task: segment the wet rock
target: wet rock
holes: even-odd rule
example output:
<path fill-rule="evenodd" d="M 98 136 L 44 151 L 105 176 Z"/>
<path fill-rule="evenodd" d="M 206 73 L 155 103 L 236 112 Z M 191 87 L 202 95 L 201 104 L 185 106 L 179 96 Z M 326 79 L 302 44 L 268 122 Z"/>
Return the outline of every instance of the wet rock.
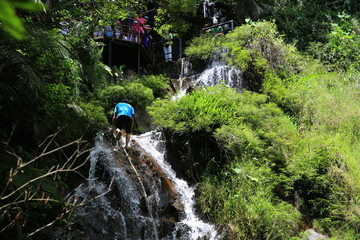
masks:
<path fill-rule="evenodd" d="M 93 183 L 89 183 L 89 191 L 84 199 L 90 194 L 95 198 L 83 207 L 78 209 L 78 217 L 83 220 L 85 232 L 97 239 L 160 239 L 170 237 L 175 229 L 175 224 L 179 219 L 180 212 L 184 209 L 180 202 L 177 201 L 178 195 L 172 183 L 153 158 L 140 147 L 134 140 L 131 148 L 126 151 L 121 150 L 117 151 L 101 150 L 95 154 L 96 159 L 94 169 Z M 108 149 L 113 149 L 110 138 L 108 145 Z M 106 193 L 101 197 L 95 195 L 100 195 L 99 190 Z"/>

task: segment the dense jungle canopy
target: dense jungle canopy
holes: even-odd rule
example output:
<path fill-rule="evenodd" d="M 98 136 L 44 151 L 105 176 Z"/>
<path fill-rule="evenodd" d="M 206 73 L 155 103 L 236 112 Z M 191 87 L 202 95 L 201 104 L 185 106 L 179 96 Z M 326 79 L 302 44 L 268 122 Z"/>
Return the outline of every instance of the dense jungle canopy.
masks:
<path fill-rule="evenodd" d="M 69 226 L 84 229 L 73 214 L 75 206 L 70 193 L 84 180 L 88 169 L 88 158 L 97 132 L 108 130 L 113 107 L 121 98 L 128 97 L 134 107 L 151 116 L 151 126 L 159 126 L 169 139 L 170 159 L 180 159 L 178 170 L 182 177 L 198 186 L 198 207 L 203 219 L 223 226 L 228 232 L 226 239 L 305 239 L 309 227 L 333 239 L 360 239 L 360 109 L 360 25 L 359 21 L 360 3 L 356 0 L 327 1 L 323 0 L 229 0 L 217 1 L 226 11 L 227 17 L 237 23 L 235 30 L 221 36 L 198 33 L 209 19 L 204 18 L 201 5 L 209 1 L 181 0 L 136 1 L 132 0 L 109 1 L 105 0 L 0 0 L 0 226 L 0 239 L 49 239 L 49 229 L 60 227 L 66 230 Z M 241 93 L 222 84 L 205 88 L 197 88 L 178 100 L 171 100 L 170 77 L 165 73 L 153 74 L 152 66 L 147 67 L 147 74 L 124 74 L 120 65 L 114 71 L 102 62 L 103 44 L 92 40 L 92 34 L 97 25 L 111 23 L 130 15 L 135 16 L 138 11 L 145 11 L 150 17 L 154 35 L 162 35 L 169 29 L 185 41 L 184 56 L 200 69 L 210 63 L 216 54 L 225 63 L 242 71 L 246 87 Z M 71 21 L 68 35 L 61 34 L 60 22 Z M 136 129 L 136 134 L 151 130 L 139 125 Z"/>

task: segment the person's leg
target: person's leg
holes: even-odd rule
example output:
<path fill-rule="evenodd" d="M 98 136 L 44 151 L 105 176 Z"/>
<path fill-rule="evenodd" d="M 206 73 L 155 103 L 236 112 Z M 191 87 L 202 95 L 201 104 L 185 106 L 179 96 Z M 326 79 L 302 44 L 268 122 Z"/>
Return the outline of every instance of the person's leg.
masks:
<path fill-rule="evenodd" d="M 126 133 L 126 140 L 125 145 L 125 149 L 127 149 L 129 145 L 130 137 L 131 134 L 130 133 Z"/>
<path fill-rule="evenodd" d="M 115 130 L 117 134 L 115 137 L 115 140 L 118 141 L 120 140 L 122 135 L 124 135 L 124 133 L 120 130 L 126 128 L 126 117 L 128 116 L 118 116 L 120 117 L 116 118 L 115 126 Z"/>
<path fill-rule="evenodd" d="M 163 49 L 165 61 L 167 61 L 167 56 L 168 58 L 167 53 L 167 49 L 165 45 L 163 48 Z"/>
<path fill-rule="evenodd" d="M 126 150 L 129 146 L 130 138 L 130 136 L 132 132 L 131 126 L 132 122 L 132 119 L 131 118 L 126 116 L 126 120 L 125 129 L 126 135 L 125 148 Z"/>
<path fill-rule="evenodd" d="M 171 44 L 168 48 L 168 61 L 172 61 L 172 47 Z"/>

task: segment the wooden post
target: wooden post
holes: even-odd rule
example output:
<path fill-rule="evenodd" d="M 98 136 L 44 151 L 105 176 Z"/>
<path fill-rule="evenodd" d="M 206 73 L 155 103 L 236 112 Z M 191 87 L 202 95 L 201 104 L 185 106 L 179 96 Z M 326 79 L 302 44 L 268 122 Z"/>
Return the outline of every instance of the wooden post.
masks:
<path fill-rule="evenodd" d="M 108 46 L 109 50 L 109 54 L 108 59 L 109 57 L 108 61 L 109 59 L 108 63 L 109 61 L 109 67 L 112 68 L 112 47 L 111 40 L 109 40 L 109 48 Z"/>
<path fill-rule="evenodd" d="M 137 58 L 138 62 L 138 68 L 137 66 L 138 70 L 138 74 L 140 74 L 140 63 L 141 65 L 140 56 L 141 56 L 140 52 L 140 48 L 141 46 L 136 47 L 138 48 L 138 54 Z"/>
<path fill-rule="evenodd" d="M 182 38 L 179 38 L 179 58 L 182 58 Z"/>

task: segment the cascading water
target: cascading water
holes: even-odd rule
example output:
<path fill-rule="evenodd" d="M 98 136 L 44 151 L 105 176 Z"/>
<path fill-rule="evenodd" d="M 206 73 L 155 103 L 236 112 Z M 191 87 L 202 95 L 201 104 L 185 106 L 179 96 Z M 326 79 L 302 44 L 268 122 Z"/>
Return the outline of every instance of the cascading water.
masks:
<path fill-rule="evenodd" d="M 204 0 L 202 3 L 203 17 L 205 19 L 211 20 L 216 19 L 221 23 L 226 21 L 226 18 L 225 13 L 226 13 L 225 9 L 222 9 L 220 5 L 219 1 Z"/>
<path fill-rule="evenodd" d="M 76 190 L 75 195 L 78 199 L 78 203 L 82 203 L 84 205 L 76 208 L 76 215 L 85 222 L 90 232 L 87 239 L 112 239 L 117 240 L 140 239 L 159 240 L 156 228 L 158 224 L 157 220 L 152 217 L 151 214 L 144 215 L 143 211 L 151 213 L 151 209 L 142 209 L 141 196 L 142 194 L 135 185 L 129 170 L 116 163 L 112 149 L 103 142 L 103 137 L 101 134 L 97 141 L 94 149 L 91 153 L 90 163 L 89 178 L 88 182 Z M 147 205 L 148 208 L 152 206 Z"/>
<path fill-rule="evenodd" d="M 199 74 L 194 74 L 191 68 L 191 64 L 185 58 L 181 60 L 181 73 L 177 82 L 173 82 L 178 94 L 172 98 L 174 100 L 183 97 L 190 88 L 200 87 L 204 87 L 213 86 L 217 84 L 223 84 L 236 89 L 239 93 L 244 87 L 243 78 L 243 74 L 241 70 L 230 66 L 226 64 L 221 61 L 219 56 L 214 56 L 214 60 L 206 70 Z"/>
<path fill-rule="evenodd" d="M 214 61 L 209 68 L 199 75 L 195 81 L 195 85 L 200 86 L 206 87 L 207 86 L 213 86 L 217 84 L 223 84 L 227 85 L 232 88 L 236 88 L 239 92 L 243 87 L 243 76 L 242 72 L 238 69 L 229 66 L 219 61 Z"/>
<path fill-rule="evenodd" d="M 154 131 L 137 136 L 133 136 L 132 148 L 138 148 L 129 153 L 137 157 L 134 164 L 127 164 L 125 155 L 122 151 L 114 152 L 111 144 L 105 142 L 103 134 L 99 135 L 94 149 L 91 153 L 90 160 L 89 178 L 87 182 L 76 189 L 74 196 L 77 200 L 78 207 L 76 208 L 75 215 L 83 224 L 84 230 L 79 232 L 78 229 L 69 230 L 64 233 L 58 235 L 57 240 L 79 239 L 100 240 L 104 239 L 109 240 L 201 240 L 210 239 L 215 240 L 223 238 L 215 231 L 213 226 L 200 220 L 195 214 L 194 205 L 194 190 L 183 180 L 177 178 L 175 173 L 164 159 L 164 145 L 158 137 L 161 133 Z M 164 192 L 164 182 L 165 177 L 170 180 L 174 188 L 173 201 L 170 195 Z M 157 164 L 161 170 L 156 171 L 147 169 L 138 174 L 145 166 L 144 162 L 149 162 L 149 156 L 155 161 L 150 164 L 155 169 Z M 165 173 L 162 179 L 159 173 Z M 136 155 L 136 151 L 141 154 Z"/>
<path fill-rule="evenodd" d="M 188 186 L 187 182 L 177 178 L 170 165 L 164 160 L 165 146 L 159 137 L 162 133 L 155 131 L 132 137 L 142 150 L 148 153 L 160 167 L 167 177 L 172 183 L 176 192 L 176 197 L 165 196 L 161 187 L 163 183 L 156 174 L 152 174 L 149 170 L 142 172 L 143 175 L 135 177 L 134 171 L 144 166 L 130 167 L 130 164 L 119 163 L 119 156 L 115 157 L 112 144 L 105 143 L 103 135 L 99 136 L 95 148 L 91 153 L 89 176 L 88 182 L 77 189 L 75 196 L 82 205 L 76 209 L 76 214 L 84 223 L 88 232 L 79 235 L 79 233 L 70 233 L 57 239 L 65 240 L 77 238 L 96 239 L 136 240 L 141 239 L 158 240 L 201 240 L 210 239 L 215 240 L 223 238 L 225 233 L 218 233 L 212 225 L 204 222 L 195 215 L 194 188 Z M 242 91 L 242 71 L 226 65 L 218 60 L 214 60 L 210 67 L 198 75 L 194 75 L 190 64 L 186 59 L 182 59 L 181 75 L 177 84 L 180 97 L 184 96 L 187 89 L 197 87 L 212 86 L 216 84 L 224 84 Z M 146 180 L 146 175 L 150 176 L 151 180 Z"/>
<path fill-rule="evenodd" d="M 192 69 L 192 65 L 186 58 L 182 58 L 180 59 L 181 63 L 181 69 L 179 78 L 181 79 L 187 77 L 192 76 L 194 74 Z"/>
<path fill-rule="evenodd" d="M 212 1 L 208 0 L 204 0 L 203 5 L 203 16 L 204 18 L 209 17 L 211 17 L 212 13 L 211 15 L 211 11 L 213 7 L 214 3 Z"/>
<path fill-rule="evenodd" d="M 161 132 L 154 131 L 138 136 L 134 136 L 135 139 L 145 151 L 149 152 L 155 158 L 157 162 L 162 168 L 169 178 L 173 181 L 176 188 L 180 195 L 181 201 L 184 205 L 184 210 L 185 216 L 183 220 L 177 224 L 177 228 L 182 228 L 187 226 L 190 230 L 185 238 L 176 238 L 179 239 L 189 239 L 193 240 L 202 239 L 221 239 L 222 236 L 215 231 L 213 226 L 200 220 L 195 214 L 194 205 L 194 189 L 188 186 L 187 182 L 183 180 L 176 177 L 176 173 L 172 170 L 171 166 L 164 160 L 164 150 L 165 148 L 162 143 L 165 142 L 161 138 Z"/>

